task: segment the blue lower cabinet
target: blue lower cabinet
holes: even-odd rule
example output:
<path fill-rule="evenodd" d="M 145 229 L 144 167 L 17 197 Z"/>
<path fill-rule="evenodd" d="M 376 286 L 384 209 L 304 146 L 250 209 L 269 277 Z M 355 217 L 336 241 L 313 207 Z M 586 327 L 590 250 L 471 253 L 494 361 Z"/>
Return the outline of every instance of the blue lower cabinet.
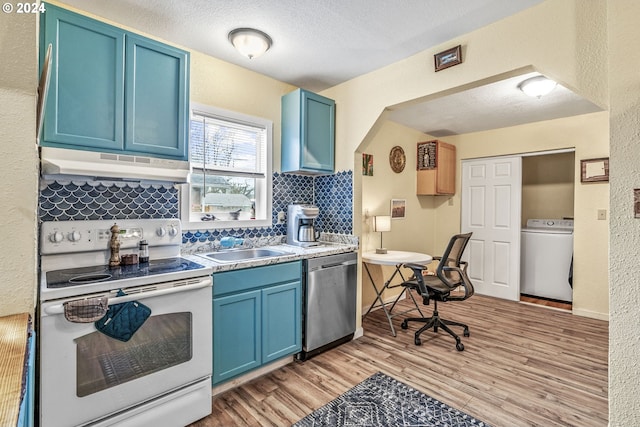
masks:
<path fill-rule="evenodd" d="M 232 271 L 214 274 L 213 309 L 213 384 L 219 384 L 271 362 L 301 352 L 301 310 L 302 304 L 301 261 Z"/>
<path fill-rule="evenodd" d="M 299 281 L 276 286 L 272 286 L 262 291 L 262 363 L 273 361 L 301 350 L 301 285 Z"/>
<path fill-rule="evenodd" d="M 213 357 L 214 361 L 213 368 L 213 382 L 218 383 L 255 368 L 261 365 L 261 303 L 261 291 L 251 291 L 235 295 L 213 299 Z"/>

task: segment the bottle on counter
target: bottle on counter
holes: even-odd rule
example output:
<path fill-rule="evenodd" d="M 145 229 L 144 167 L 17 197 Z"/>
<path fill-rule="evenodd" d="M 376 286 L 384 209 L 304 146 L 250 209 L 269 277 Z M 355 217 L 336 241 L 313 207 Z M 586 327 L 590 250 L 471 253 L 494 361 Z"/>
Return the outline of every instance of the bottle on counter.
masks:
<path fill-rule="evenodd" d="M 120 230 L 117 224 L 114 224 L 110 229 L 111 235 L 109 247 L 110 247 L 110 252 L 109 267 L 116 267 L 120 265 L 120 253 L 119 255 L 120 247 L 119 234 Z"/>
<path fill-rule="evenodd" d="M 139 247 L 139 251 L 138 262 L 141 263 L 148 263 L 149 261 L 149 253 L 148 242 L 145 240 L 140 240 Z"/>

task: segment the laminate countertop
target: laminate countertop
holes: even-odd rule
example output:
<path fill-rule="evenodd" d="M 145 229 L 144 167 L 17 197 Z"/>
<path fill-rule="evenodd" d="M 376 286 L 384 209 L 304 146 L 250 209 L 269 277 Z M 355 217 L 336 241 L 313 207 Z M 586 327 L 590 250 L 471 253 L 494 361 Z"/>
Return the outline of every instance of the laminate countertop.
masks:
<path fill-rule="evenodd" d="M 19 416 L 25 371 L 28 338 L 31 328 L 28 312 L 0 317 L 0 426 L 15 426 Z"/>
<path fill-rule="evenodd" d="M 213 268 L 213 273 L 276 264 L 304 259 L 307 259 L 331 255 L 356 251 L 358 250 L 358 244 L 323 243 L 317 246 L 303 247 L 281 244 L 259 247 L 255 249 L 268 249 L 278 251 L 283 253 L 282 255 L 260 258 L 254 258 L 238 261 L 222 262 L 216 261 L 206 256 L 207 252 L 194 252 L 190 254 L 182 254 L 181 256 L 190 260 Z M 223 250 L 228 252 L 236 250 L 241 250 L 245 248 Z"/>

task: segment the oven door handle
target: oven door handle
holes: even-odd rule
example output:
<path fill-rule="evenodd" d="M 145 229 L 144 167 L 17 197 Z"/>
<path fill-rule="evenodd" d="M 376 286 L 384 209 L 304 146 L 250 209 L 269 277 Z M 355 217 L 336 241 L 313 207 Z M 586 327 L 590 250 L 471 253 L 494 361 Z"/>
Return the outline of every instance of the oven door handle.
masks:
<path fill-rule="evenodd" d="M 164 289 L 146 291 L 130 294 L 123 296 L 108 298 L 108 305 L 110 305 L 149 298 L 196 290 L 212 286 L 212 282 L 211 277 L 201 278 L 197 283 L 191 283 L 184 285 L 176 286 Z M 47 306 L 42 310 L 49 315 L 58 315 L 64 313 L 64 304 L 59 304 L 57 305 Z"/>

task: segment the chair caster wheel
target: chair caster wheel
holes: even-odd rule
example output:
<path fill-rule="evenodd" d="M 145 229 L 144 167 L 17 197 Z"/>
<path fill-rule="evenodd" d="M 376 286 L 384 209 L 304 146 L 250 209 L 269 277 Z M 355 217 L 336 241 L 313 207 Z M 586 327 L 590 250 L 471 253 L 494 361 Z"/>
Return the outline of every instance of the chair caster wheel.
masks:
<path fill-rule="evenodd" d="M 463 333 L 464 337 L 469 337 L 470 335 L 470 333 L 468 329 L 465 329 Z"/>
<path fill-rule="evenodd" d="M 414 341 L 415 345 L 419 346 L 421 345 L 421 341 L 420 338 L 416 337 L 415 337 Z"/>
<path fill-rule="evenodd" d="M 406 330 L 407 328 L 408 330 L 408 325 L 406 321 L 403 321 L 401 324 L 401 328 Z"/>
<path fill-rule="evenodd" d="M 457 342 L 459 343 L 456 343 L 456 348 L 458 351 L 462 351 L 464 350 L 464 346 L 461 342 Z"/>

